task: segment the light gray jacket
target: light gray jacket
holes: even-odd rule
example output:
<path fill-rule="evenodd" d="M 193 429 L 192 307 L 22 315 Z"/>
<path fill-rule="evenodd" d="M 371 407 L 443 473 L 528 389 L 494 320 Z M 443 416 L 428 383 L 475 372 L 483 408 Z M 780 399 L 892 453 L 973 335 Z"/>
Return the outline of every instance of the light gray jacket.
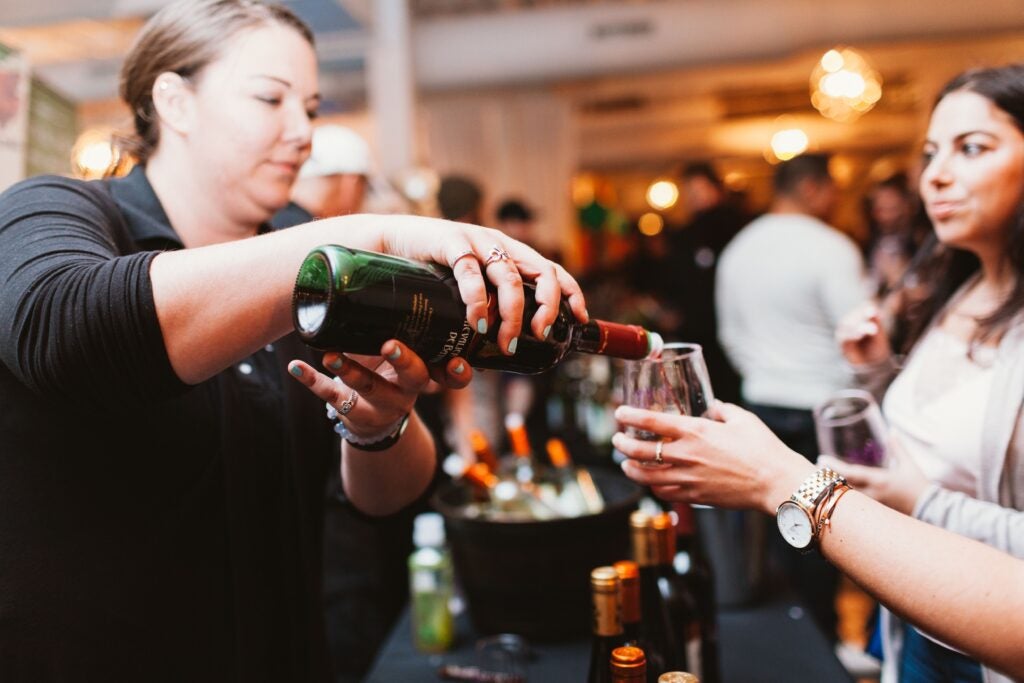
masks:
<path fill-rule="evenodd" d="M 918 519 L 979 541 L 1024 559 L 1024 424 L 1024 318 L 1019 318 L 1000 342 L 985 416 L 979 482 L 974 497 L 933 484 L 917 501 L 912 515 Z M 882 676 L 882 683 L 897 682 L 902 642 L 902 624 L 898 617 L 883 609 L 882 620 L 883 650 L 885 654 Z M 871 368 L 858 368 L 854 372 L 862 383 L 877 396 L 897 374 L 894 362 Z M 1012 679 L 983 667 L 983 679 L 988 683 L 1010 683 Z M 965 580 L 984 580 L 984 577 L 965 577 Z M 925 561 L 941 561 L 941 558 L 926 558 Z"/>

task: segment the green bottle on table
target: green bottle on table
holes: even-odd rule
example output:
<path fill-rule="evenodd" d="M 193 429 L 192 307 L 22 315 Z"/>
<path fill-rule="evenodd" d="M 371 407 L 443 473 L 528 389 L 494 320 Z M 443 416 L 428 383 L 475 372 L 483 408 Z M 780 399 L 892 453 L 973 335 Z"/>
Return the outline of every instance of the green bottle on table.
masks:
<path fill-rule="evenodd" d="M 450 556 L 445 546 L 445 535 L 443 517 L 436 513 L 422 513 L 414 519 L 414 542 L 416 549 L 409 558 L 409 568 L 412 624 L 414 645 L 420 652 L 431 653 L 443 652 L 451 648 L 454 641 L 454 624 L 449 605 L 453 591 L 453 576 Z"/>

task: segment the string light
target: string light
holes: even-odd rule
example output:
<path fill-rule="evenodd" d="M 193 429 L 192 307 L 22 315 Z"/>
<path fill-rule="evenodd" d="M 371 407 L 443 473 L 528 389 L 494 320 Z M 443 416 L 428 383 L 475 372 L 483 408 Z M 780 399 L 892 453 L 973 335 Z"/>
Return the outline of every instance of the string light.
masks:
<path fill-rule="evenodd" d="M 646 202 L 653 208 L 659 210 L 663 210 L 673 207 L 677 201 L 679 196 L 679 190 L 676 184 L 669 180 L 659 180 L 650 185 L 646 193 Z"/>

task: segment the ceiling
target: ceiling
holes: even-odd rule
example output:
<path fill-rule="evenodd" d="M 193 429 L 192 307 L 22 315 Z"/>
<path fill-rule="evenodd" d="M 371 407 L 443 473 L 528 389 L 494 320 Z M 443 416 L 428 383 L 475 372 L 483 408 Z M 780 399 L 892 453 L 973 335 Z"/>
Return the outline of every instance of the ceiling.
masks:
<path fill-rule="evenodd" d="M 969 4 L 958 0 L 851 0 L 844 2 L 798 0 L 408 0 L 412 19 L 413 53 L 417 84 L 422 91 L 561 82 L 696 66 L 784 59 L 799 51 L 842 42 L 862 44 L 880 40 L 931 39 L 1024 29 L 1024 3 L 1020 0 L 990 0 Z M 114 99 L 120 62 L 141 22 L 170 0 L 1 0 L 0 42 L 25 52 L 38 77 L 75 102 L 90 103 Z M 284 0 L 315 30 L 321 70 L 321 85 L 328 114 L 365 107 L 365 65 L 372 41 L 373 4 L 400 0 Z"/>

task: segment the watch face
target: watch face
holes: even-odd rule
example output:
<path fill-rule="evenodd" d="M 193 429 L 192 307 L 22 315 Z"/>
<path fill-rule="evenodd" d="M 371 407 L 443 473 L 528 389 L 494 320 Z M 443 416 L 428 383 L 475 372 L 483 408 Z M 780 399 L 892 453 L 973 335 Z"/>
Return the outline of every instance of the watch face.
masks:
<path fill-rule="evenodd" d="M 780 505 L 777 511 L 777 524 L 781 534 L 788 544 L 800 549 L 807 548 L 811 543 L 813 536 L 812 522 L 806 512 L 798 505 L 791 501 L 787 501 Z"/>

